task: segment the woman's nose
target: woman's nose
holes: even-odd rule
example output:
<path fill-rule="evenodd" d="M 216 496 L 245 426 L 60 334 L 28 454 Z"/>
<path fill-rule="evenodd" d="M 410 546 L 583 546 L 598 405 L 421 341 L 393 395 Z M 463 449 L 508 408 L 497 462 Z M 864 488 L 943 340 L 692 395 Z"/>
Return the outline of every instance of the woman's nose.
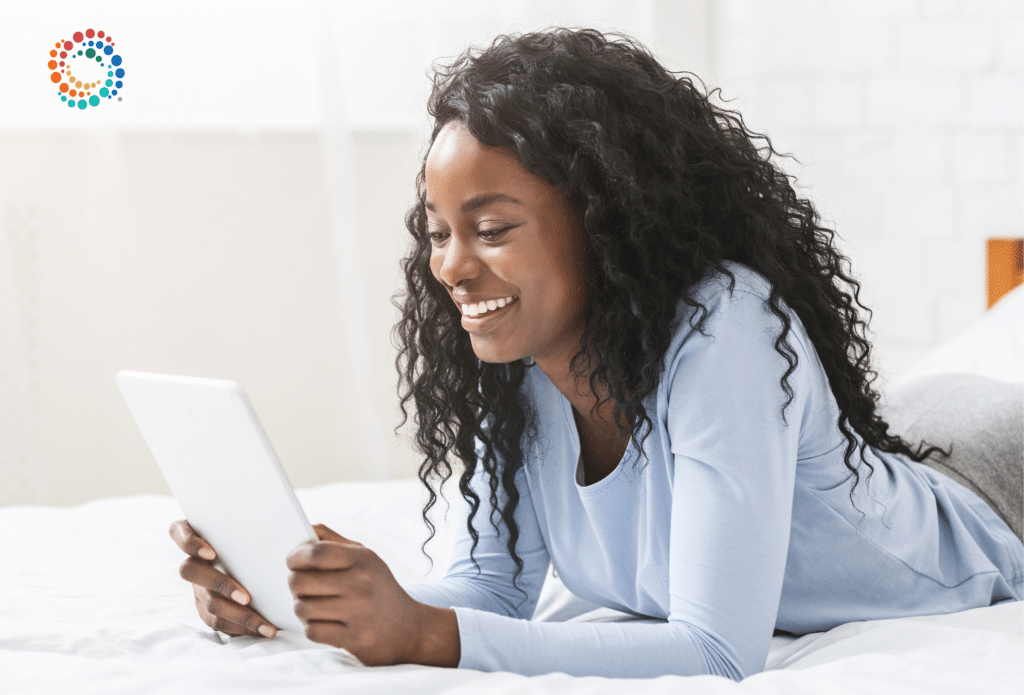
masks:
<path fill-rule="evenodd" d="M 443 257 L 438 272 L 439 278 L 450 287 L 456 287 L 463 281 L 473 279 L 479 275 L 481 263 L 471 244 L 464 243 L 454 234 L 450 234 L 447 245 L 441 251 Z"/>

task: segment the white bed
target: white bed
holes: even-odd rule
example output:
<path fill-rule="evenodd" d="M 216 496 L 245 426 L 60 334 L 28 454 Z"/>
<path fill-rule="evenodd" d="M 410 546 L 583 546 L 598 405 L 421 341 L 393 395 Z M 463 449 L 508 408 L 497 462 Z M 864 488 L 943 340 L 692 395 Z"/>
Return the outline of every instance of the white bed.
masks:
<path fill-rule="evenodd" d="M 529 678 L 513 674 L 410 666 L 365 668 L 343 652 L 282 631 L 277 639 L 229 638 L 209 630 L 197 617 L 189 586 L 176 575 L 183 556 L 168 537 L 168 526 L 182 514 L 173 497 L 154 495 L 101 499 L 74 508 L 0 507 L 0 693 L 406 693 L 716 693 L 1021 693 L 1024 689 L 1024 602 L 1006 603 L 956 614 L 847 624 L 826 632 L 796 638 L 774 637 L 765 671 L 738 683 L 714 676 L 628 680 L 570 677 L 561 673 Z M 418 549 L 426 533 L 419 515 L 423 496 L 418 480 L 373 483 L 339 483 L 297 492 L 311 520 L 323 523 L 379 552 L 401 582 L 436 576 L 447 566 L 452 528 L 444 526 L 430 548 L 436 562 L 432 572 Z M 966 335 L 935 352 L 913 375 L 959 371 L 1023 382 L 1024 360 L 1021 331 L 1024 320 L 1024 288 L 1015 289 Z M 534 619 L 610 620 L 615 614 L 578 603 L 551 576 Z"/>

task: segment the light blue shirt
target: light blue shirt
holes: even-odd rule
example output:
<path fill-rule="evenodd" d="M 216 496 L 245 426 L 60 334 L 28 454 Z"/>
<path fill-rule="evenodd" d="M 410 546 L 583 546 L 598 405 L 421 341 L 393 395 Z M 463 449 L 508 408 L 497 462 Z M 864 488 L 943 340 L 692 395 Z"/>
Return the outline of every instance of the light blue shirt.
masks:
<path fill-rule="evenodd" d="M 538 414 L 538 438 L 524 443 L 525 462 L 516 483 L 521 496 L 515 515 L 520 531 L 517 552 L 526 564 L 518 581 L 526 599 L 510 584 L 515 567 L 506 548 L 506 529 L 498 536 L 488 520 L 489 489 L 479 475 L 472 483 L 483 503 L 473 523 L 481 536 L 475 553 L 480 575 L 468 557 L 472 542 L 462 518 L 452 566 L 442 581 L 405 587 L 417 601 L 456 609 L 461 645 L 460 667 L 534 675 L 552 672 L 619 677 L 716 674 L 738 680 L 762 670 L 775 628 L 800 635 L 852 621 L 960 611 L 1024 596 L 1024 546 L 983 500 L 943 475 L 903 457 L 865 449 L 875 471 L 866 486 L 864 468 L 851 505 L 851 474 L 842 461 L 847 442 L 837 426 L 838 408 L 817 354 L 798 316 L 783 305 L 792 322 L 788 340 L 800 362 L 788 379 L 794 393 L 783 424 L 779 411 L 786 398 L 779 381 L 789 365 L 773 346 L 782 322 L 764 307 L 769 284 L 748 266 L 727 262 L 737 281 L 730 297 L 728 276 L 714 272 L 695 288 L 696 298 L 708 308 L 704 336 L 688 324 L 694 310 L 681 301 L 661 383 L 645 402 L 654 427 L 640 452 L 632 439 L 621 462 L 608 476 L 591 485 L 582 485 L 579 439 L 570 404 L 538 367 L 528 368 L 524 387 Z M 530 621 L 550 562 L 568 589 L 589 602 L 657 620 L 620 623 L 551 623 Z"/>

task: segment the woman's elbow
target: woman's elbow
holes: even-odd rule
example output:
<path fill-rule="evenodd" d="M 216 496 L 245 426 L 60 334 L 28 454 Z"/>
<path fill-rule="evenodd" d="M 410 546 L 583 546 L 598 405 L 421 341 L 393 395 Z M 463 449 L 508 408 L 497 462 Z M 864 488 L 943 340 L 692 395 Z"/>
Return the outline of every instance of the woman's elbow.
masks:
<path fill-rule="evenodd" d="M 680 650 L 696 649 L 702 663 L 704 675 L 715 675 L 724 677 L 738 682 L 763 670 L 764 661 L 752 658 L 744 659 L 732 645 L 710 633 L 690 623 L 670 621 L 680 643 Z"/>

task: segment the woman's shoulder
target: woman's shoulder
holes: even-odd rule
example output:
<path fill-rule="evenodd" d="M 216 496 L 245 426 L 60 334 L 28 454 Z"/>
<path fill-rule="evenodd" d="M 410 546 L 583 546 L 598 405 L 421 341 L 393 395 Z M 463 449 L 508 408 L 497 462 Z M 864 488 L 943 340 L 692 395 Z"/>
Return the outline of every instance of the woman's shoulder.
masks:
<path fill-rule="evenodd" d="M 724 271 L 713 267 L 709 268 L 702 279 L 695 283 L 677 303 L 674 333 L 676 338 L 681 338 L 683 334 L 689 333 L 704 316 L 719 313 L 726 307 L 739 303 L 749 303 L 754 302 L 762 304 L 770 297 L 771 285 L 768 279 L 755 269 L 737 261 L 723 260 Z"/>
<path fill-rule="evenodd" d="M 757 296 L 766 301 L 770 295 L 771 285 L 768 279 L 754 268 L 740 262 L 731 260 L 723 260 L 721 264 L 725 271 L 710 266 L 703 278 L 694 285 L 689 293 L 694 296 L 709 300 L 713 300 L 720 297 L 730 297 L 736 292 L 743 292 Z"/>
<path fill-rule="evenodd" d="M 727 260 L 722 263 L 726 271 L 711 268 L 678 302 L 670 342 L 663 367 L 672 373 L 688 341 L 695 340 L 697 344 L 712 346 L 716 353 L 729 355 L 734 359 L 764 359 L 765 352 L 776 353 L 775 340 L 784 329 L 782 319 L 770 308 L 771 282 L 754 268 L 739 262 Z M 790 320 L 785 342 L 799 354 L 801 359 L 814 353 L 812 342 L 799 317 L 780 296 L 777 304 Z"/>

